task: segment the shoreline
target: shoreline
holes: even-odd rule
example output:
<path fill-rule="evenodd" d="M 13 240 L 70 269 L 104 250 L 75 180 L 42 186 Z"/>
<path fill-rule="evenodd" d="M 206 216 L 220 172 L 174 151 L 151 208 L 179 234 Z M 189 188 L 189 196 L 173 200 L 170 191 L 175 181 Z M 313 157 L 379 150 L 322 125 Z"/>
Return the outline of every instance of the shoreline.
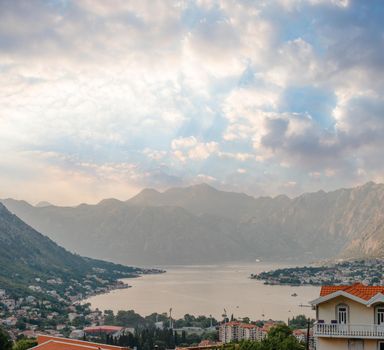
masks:
<path fill-rule="evenodd" d="M 154 268 L 152 269 L 147 269 L 147 271 L 143 273 L 141 273 L 131 277 L 126 277 L 118 278 L 113 285 L 108 285 L 107 290 L 88 294 L 85 298 L 81 298 L 81 299 L 73 302 L 72 305 L 80 304 L 82 305 L 87 304 L 86 300 L 91 299 L 89 298 L 101 295 L 107 295 L 111 292 L 118 290 L 121 290 L 133 288 L 133 286 L 125 282 L 122 280 L 135 279 L 148 275 L 153 275 L 164 274 L 168 271 L 161 269 Z"/>
<path fill-rule="evenodd" d="M 179 266 L 167 270 L 167 274 L 161 276 L 149 275 L 142 279 L 133 281 L 133 287 L 126 291 L 115 290 L 113 294 L 106 293 L 88 298 L 84 301 L 91 303 L 91 309 L 120 311 L 133 310 L 141 315 L 149 315 L 154 312 L 162 313 L 173 307 L 173 314 L 178 317 L 182 317 L 186 314 L 201 315 L 207 315 L 211 314 L 217 318 L 222 314 L 223 307 L 238 316 L 249 316 L 255 318 L 261 318 L 262 313 L 273 319 L 286 319 L 288 315 L 304 313 L 308 311 L 298 306 L 306 304 L 318 295 L 317 287 L 311 286 L 302 286 L 298 291 L 298 287 L 265 285 L 260 281 L 256 283 L 248 278 L 249 274 L 257 264 L 252 264 L 224 266 L 211 266 L 201 269 L 196 266 Z M 272 266 L 260 266 L 259 270 L 276 268 L 276 264 Z M 297 298 L 290 297 L 295 293 L 299 294 Z M 241 292 L 241 297 L 233 297 Z M 124 281 L 129 284 L 128 280 Z"/>

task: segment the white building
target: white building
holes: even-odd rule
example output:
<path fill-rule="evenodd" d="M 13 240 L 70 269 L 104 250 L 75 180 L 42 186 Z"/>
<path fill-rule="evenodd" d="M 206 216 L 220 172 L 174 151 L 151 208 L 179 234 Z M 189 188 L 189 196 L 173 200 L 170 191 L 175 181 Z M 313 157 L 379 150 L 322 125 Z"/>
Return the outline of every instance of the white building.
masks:
<path fill-rule="evenodd" d="M 367 286 L 360 283 L 356 283 L 350 286 L 324 286 L 321 288 L 320 297 L 310 302 L 316 311 L 316 322 L 314 326 L 314 335 L 317 345 L 317 350 L 384 350 L 384 286 Z"/>
<path fill-rule="evenodd" d="M 261 340 L 266 336 L 266 332 L 261 328 L 255 325 L 251 324 L 242 323 L 237 321 L 231 321 L 233 322 L 224 323 L 220 325 L 219 330 L 219 340 L 224 343 L 227 343 L 235 341 L 246 340 L 250 340 L 257 341 Z"/>

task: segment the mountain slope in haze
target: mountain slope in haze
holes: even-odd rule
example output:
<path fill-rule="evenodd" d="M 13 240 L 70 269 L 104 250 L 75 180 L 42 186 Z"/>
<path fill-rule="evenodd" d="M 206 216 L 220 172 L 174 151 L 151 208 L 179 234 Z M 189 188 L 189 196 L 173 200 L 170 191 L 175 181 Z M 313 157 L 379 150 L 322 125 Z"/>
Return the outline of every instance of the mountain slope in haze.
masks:
<path fill-rule="evenodd" d="M 254 198 L 243 194 L 220 191 L 204 184 L 183 188 L 174 188 L 161 193 L 150 189 L 144 190 L 130 200 L 124 202 L 113 199 L 104 200 L 96 205 L 82 205 L 75 207 L 65 207 L 49 206 L 36 208 L 23 201 L 3 200 L 4 204 L 29 224 L 69 249 L 81 254 L 131 264 L 173 264 L 214 263 L 240 260 L 305 258 L 309 259 L 362 256 L 378 256 L 384 252 L 384 185 L 369 183 L 356 188 L 305 194 L 293 199 L 283 196 Z"/>
<path fill-rule="evenodd" d="M 232 235 L 236 230 L 236 223 L 226 220 L 213 220 L 204 216 L 198 217 L 179 207 L 139 207 L 120 202 L 107 200 L 95 205 L 81 205 L 75 208 L 46 207 L 38 208 L 22 205 L 22 211 L 17 211 L 18 202 L 6 200 L 6 205 L 14 212 L 18 212 L 21 217 L 42 232 L 69 249 L 83 255 L 88 255 L 117 262 L 147 265 L 152 264 L 167 264 L 173 261 L 180 263 L 200 262 L 204 263 L 228 261 L 233 256 L 241 256 L 244 246 Z"/>
<path fill-rule="evenodd" d="M 13 295 L 29 295 L 34 293 L 27 287 L 30 285 L 35 285 L 38 279 L 43 287 L 47 280 L 54 278 L 62 281 L 63 287 L 72 280 L 80 281 L 83 279 L 88 278 L 89 274 L 96 275 L 103 279 L 112 280 L 123 276 L 130 277 L 134 276 L 141 271 L 140 269 L 117 265 L 110 263 L 82 257 L 69 252 L 32 228 L 6 209 L 0 202 L 0 289 L 4 289 Z"/>

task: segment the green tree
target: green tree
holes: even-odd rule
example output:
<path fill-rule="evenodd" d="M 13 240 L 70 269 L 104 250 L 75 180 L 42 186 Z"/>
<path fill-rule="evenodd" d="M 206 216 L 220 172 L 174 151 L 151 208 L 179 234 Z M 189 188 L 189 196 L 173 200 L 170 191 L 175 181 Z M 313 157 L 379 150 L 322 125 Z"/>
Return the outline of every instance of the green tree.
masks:
<path fill-rule="evenodd" d="M 143 317 L 136 313 L 132 310 L 124 311 L 120 310 L 115 317 L 115 323 L 120 326 L 126 327 L 133 326 L 133 327 L 145 324 L 145 320 Z"/>
<path fill-rule="evenodd" d="M 3 350 L 12 350 L 12 346 L 13 344 L 7 332 L 0 328 L 0 349 Z"/>
<path fill-rule="evenodd" d="M 187 334 L 186 339 L 187 343 L 191 345 L 196 345 L 201 342 L 201 337 L 198 335 L 194 333 L 190 333 L 192 334 Z"/>
<path fill-rule="evenodd" d="M 21 339 L 15 343 L 12 349 L 13 350 L 26 350 L 31 348 L 37 345 L 37 340 L 35 339 Z"/>
<path fill-rule="evenodd" d="M 287 325 L 283 324 L 280 324 L 271 328 L 268 334 L 268 338 L 271 339 L 282 340 L 292 335 L 292 331 Z"/>
<path fill-rule="evenodd" d="M 104 312 L 105 324 L 110 325 L 114 325 L 115 321 L 115 319 L 114 312 L 111 310 L 105 310 Z"/>
<path fill-rule="evenodd" d="M 299 342 L 292 334 L 292 330 L 285 324 L 281 324 L 274 327 L 270 330 L 266 339 L 262 342 L 260 350 L 304 350 L 304 345 Z"/>
<path fill-rule="evenodd" d="M 294 317 L 290 320 L 289 321 L 288 325 L 293 329 L 300 329 L 307 328 L 308 319 L 307 318 L 305 315 L 297 315 L 299 316 Z M 310 320 L 311 324 L 312 327 L 314 320 L 312 320 L 314 319 Z"/>

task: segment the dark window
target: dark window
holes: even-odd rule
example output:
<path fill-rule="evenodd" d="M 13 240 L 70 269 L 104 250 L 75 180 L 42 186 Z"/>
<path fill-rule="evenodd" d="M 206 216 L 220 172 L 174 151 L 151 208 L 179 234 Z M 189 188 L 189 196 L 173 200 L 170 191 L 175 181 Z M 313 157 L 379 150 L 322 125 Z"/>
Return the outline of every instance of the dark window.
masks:
<path fill-rule="evenodd" d="M 341 305 L 340 304 L 337 308 L 337 319 L 338 323 L 342 324 L 346 324 L 347 322 L 347 306 Z"/>
<path fill-rule="evenodd" d="M 378 325 L 382 325 L 383 324 L 384 326 L 384 307 L 378 307 L 376 310 L 377 319 L 377 323 Z"/>

